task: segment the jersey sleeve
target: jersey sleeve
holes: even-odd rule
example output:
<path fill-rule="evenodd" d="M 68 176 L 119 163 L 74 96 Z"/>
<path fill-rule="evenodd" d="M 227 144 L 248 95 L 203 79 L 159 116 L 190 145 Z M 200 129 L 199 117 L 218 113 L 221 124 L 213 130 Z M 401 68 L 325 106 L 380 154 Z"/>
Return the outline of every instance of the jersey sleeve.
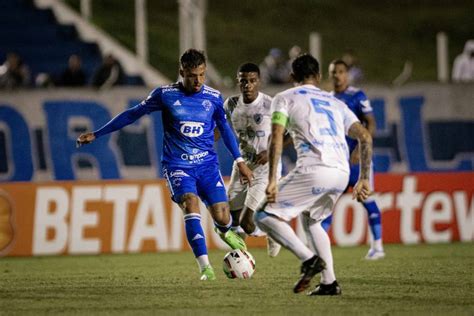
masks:
<path fill-rule="evenodd" d="M 115 131 L 120 129 L 134 122 L 144 115 L 161 109 L 162 104 L 161 99 L 161 88 L 157 88 L 143 101 L 133 107 L 126 110 L 115 117 L 103 126 L 97 130 L 93 132 L 95 137 L 97 138 Z"/>
<path fill-rule="evenodd" d="M 147 113 L 149 113 L 155 111 L 160 111 L 162 110 L 164 105 L 162 99 L 162 88 L 160 87 L 155 89 L 149 94 L 147 98 L 140 103 L 140 105 L 147 109 Z"/>
<path fill-rule="evenodd" d="M 231 119 L 233 107 L 232 106 L 230 103 L 233 102 L 232 98 L 230 97 L 226 99 L 224 103 L 224 112 L 227 120 L 230 126 L 232 127 L 232 123 Z"/>
<path fill-rule="evenodd" d="M 358 106 L 361 112 L 365 114 L 374 112 L 373 111 L 369 100 L 363 91 L 359 91 L 357 95 Z"/>
<path fill-rule="evenodd" d="M 227 121 L 226 116 L 224 109 L 222 97 L 221 96 L 215 104 L 214 119 L 218 128 L 225 145 L 230 152 L 234 159 L 234 160 L 241 157 L 236 138 L 234 133 L 232 129 Z"/>
<path fill-rule="evenodd" d="M 273 98 L 271 105 L 272 121 L 273 124 L 278 124 L 283 126 L 286 127 L 288 123 L 289 112 L 288 103 L 286 99 L 282 96 L 278 95 Z"/>

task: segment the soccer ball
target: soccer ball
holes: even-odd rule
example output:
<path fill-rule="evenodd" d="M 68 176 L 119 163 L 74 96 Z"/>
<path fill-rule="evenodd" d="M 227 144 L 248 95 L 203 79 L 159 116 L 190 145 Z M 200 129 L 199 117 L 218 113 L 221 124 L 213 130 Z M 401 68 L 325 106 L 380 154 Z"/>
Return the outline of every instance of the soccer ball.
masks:
<path fill-rule="evenodd" d="M 232 279 L 236 278 L 243 279 L 247 279 L 251 278 L 255 270 L 255 260 L 251 254 L 247 251 L 243 250 L 232 250 L 225 255 L 223 262 L 223 270 L 227 277 Z"/>

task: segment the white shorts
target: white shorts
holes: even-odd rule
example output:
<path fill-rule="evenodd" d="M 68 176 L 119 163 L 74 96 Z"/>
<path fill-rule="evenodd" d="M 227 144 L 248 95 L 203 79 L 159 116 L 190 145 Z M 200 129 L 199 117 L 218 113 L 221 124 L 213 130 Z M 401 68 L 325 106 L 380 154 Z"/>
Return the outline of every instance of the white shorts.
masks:
<path fill-rule="evenodd" d="M 269 164 L 261 165 L 257 166 L 253 171 L 254 178 L 250 187 L 246 184 L 241 184 L 239 171 L 236 163 L 234 163 L 229 186 L 227 191 L 228 195 L 230 210 L 233 211 L 241 210 L 245 206 L 254 211 L 256 210 L 259 204 L 265 197 L 265 192 L 268 182 L 268 178 Z M 281 163 L 276 174 L 281 175 Z"/>
<path fill-rule="evenodd" d="M 336 202 L 347 186 L 349 179 L 349 174 L 339 169 L 322 166 L 297 166 L 285 177 L 278 182 L 279 191 L 277 195 L 277 201 L 266 205 L 264 209 L 267 213 L 272 214 L 286 221 L 290 221 L 304 211 L 308 211 L 311 218 L 317 221 L 321 221 L 330 215 Z"/>

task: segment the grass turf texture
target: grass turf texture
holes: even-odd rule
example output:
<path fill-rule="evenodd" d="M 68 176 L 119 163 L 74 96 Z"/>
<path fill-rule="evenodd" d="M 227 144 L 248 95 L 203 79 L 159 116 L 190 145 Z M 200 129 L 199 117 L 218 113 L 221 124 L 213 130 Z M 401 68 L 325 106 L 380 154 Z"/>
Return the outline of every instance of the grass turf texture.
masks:
<path fill-rule="evenodd" d="M 386 245 L 387 258 L 371 263 L 362 259 L 367 251 L 367 247 L 335 248 L 334 253 L 337 277 L 344 294 L 339 297 L 308 297 L 303 294 L 292 294 L 292 287 L 298 276 L 299 262 L 289 251 L 283 251 L 277 258 L 269 259 L 263 249 L 250 249 L 257 261 L 257 269 L 252 280 L 229 280 L 223 274 L 221 266 L 225 251 L 212 251 L 210 257 L 216 270 L 218 279 L 213 282 L 199 282 L 199 273 L 191 252 L 149 254 L 23 258 L 0 258 L 0 314 L 49 314 L 54 313 L 77 314 L 151 314 L 236 314 L 272 315 L 289 314 L 375 314 L 407 314 L 474 315 L 473 273 L 474 243 L 455 244 L 406 246 L 396 245 Z M 320 279 L 317 275 L 313 285 Z"/>

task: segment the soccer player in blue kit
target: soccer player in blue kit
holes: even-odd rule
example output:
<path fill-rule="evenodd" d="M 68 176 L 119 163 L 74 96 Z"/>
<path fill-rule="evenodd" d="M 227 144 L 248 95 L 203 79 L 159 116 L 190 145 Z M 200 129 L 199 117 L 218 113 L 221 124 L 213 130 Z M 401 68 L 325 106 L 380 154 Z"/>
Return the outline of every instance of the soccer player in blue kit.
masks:
<path fill-rule="evenodd" d="M 248 168 L 240 154 L 236 138 L 226 119 L 221 92 L 204 84 L 206 71 L 206 59 L 204 53 L 195 49 L 188 49 L 180 58 L 180 73 L 182 81 L 169 85 L 158 87 L 142 102 L 118 115 L 98 130 L 80 135 L 77 140 L 78 145 L 88 144 L 99 137 L 117 130 L 134 122 L 144 115 L 161 110 L 164 130 L 162 164 L 165 177 L 174 202 L 178 203 L 183 210 L 187 240 L 192 249 L 200 268 L 201 280 L 215 280 L 215 273 L 209 261 L 204 233 L 201 224 L 201 217 L 199 207 L 199 197 L 206 204 L 214 221 L 215 230 L 232 249 L 246 249 L 243 239 L 230 229 L 232 222 L 224 183 L 219 170 L 217 155 L 214 149 L 214 128 L 218 128 L 221 136 L 236 162 L 243 182 L 251 182 L 253 177 L 252 171 Z"/>
<path fill-rule="evenodd" d="M 338 59 L 332 62 L 329 67 L 329 75 L 333 82 L 334 91 L 332 92 L 334 96 L 345 103 L 369 131 L 373 137 L 376 127 L 375 119 L 373 115 L 369 100 L 363 91 L 349 85 L 348 66 L 343 60 Z M 381 259 L 385 257 L 382 240 L 382 236 L 381 213 L 374 199 L 370 197 L 362 203 L 368 214 L 368 220 L 373 239 L 371 246 L 365 258 L 369 260 L 374 260 Z M 346 137 L 351 155 L 350 158 L 351 171 L 350 175 L 349 186 L 353 187 L 357 181 L 359 174 L 359 152 L 357 149 L 357 141 L 349 137 Z M 322 224 L 326 231 L 328 230 L 332 220 L 332 215 L 324 220 Z M 371 189 L 373 192 L 373 166 L 371 166 L 370 181 Z"/>

